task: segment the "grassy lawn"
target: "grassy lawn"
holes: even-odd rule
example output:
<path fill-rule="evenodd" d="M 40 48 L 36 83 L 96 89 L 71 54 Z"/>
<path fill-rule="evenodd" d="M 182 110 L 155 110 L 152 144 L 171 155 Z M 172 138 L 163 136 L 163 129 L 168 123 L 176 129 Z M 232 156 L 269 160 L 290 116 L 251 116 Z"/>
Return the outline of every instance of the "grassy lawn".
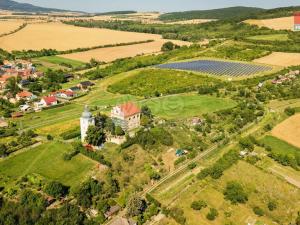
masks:
<path fill-rule="evenodd" d="M 0 174 L 2 174 L 11 177 L 12 182 L 27 174 L 35 173 L 41 175 L 47 179 L 54 180 L 58 180 L 64 184 L 72 187 L 76 186 L 85 179 L 96 163 L 82 155 L 78 155 L 69 161 L 63 161 L 63 154 L 71 149 L 71 145 L 58 142 L 53 142 L 44 144 L 37 147 L 31 150 L 15 155 L 0 162 Z"/>
<path fill-rule="evenodd" d="M 295 155 L 293 154 L 297 152 L 300 153 L 300 149 L 291 145 L 290 144 L 275 137 L 271 136 L 267 136 L 262 139 L 263 143 L 264 143 L 272 148 L 272 151 L 278 154 L 290 154 Z"/>
<path fill-rule="evenodd" d="M 38 60 L 44 62 L 42 61 L 54 64 L 69 64 L 73 66 L 74 67 L 79 67 L 84 65 L 86 64 L 80 61 L 70 59 L 62 58 L 64 57 L 54 56 L 46 56 L 38 58 Z"/>
<path fill-rule="evenodd" d="M 140 105 L 146 105 L 150 107 L 154 115 L 159 116 L 165 118 L 186 118 L 194 116 L 199 116 L 203 114 L 217 111 L 223 109 L 232 108 L 237 104 L 233 100 L 221 98 L 218 98 L 210 96 L 202 96 L 194 94 L 195 95 L 180 95 L 168 96 L 159 98 L 151 99 L 139 102 Z"/>
<path fill-rule="evenodd" d="M 288 34 L 273 34 L 269 35 L 260 35 L 249 37 L 247 38 L 251 40 L 266 41 L 288 41 L 289 39 Z"/>

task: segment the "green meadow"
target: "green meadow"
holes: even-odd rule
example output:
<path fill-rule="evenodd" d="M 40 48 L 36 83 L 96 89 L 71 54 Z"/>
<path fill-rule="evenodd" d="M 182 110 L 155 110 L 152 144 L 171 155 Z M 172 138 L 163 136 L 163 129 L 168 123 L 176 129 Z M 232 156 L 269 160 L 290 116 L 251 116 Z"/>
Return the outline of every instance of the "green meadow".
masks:
<path fill-rule="evenodd" d="M 57 180 L 66 185 L 73 187 L 79 185 L 88 175 L 91 170 L 95 167 L 96 163 L 83 155 L 79 154 L 73 158 L 69 161 L 63 161 L 63 154 L 69 151 L 73 148 L 70 144 L 66 144 L 55 141 L 52 142 L 43 144 L 33 149 L 31 149 L 16 155 L 14 155 L 4 160 L 0 161 L 0 175 L 10 176 L 10 182 L 14 182 L 23 176 L 34 173 L 38 174 L 47 179 L 52 180 Z"/>
<path fill-rule="evenodd" d="M 267 136 L 262 139 L 262 141 L 263 143 L 271 147 L 273 152 L 279 154 L 289 155 L 289 154 L 293 155 L 296 153 L 300 153 L 300 149 L 290 144 L 275 137 L 271 136 Z"/>
<path fill-rule="evenodd" d="M 151 109 L 153 114 L 163 118 L 171 119 L 182 118 L 186 118 L 196 116 L 200 116 L 206 113 L 210 113 L 224 109 L 235 107 L 236 103 L 233 100 L 224 98 L 219 98 L 211 96 L 203 96 L 195 94 L 186 94 L 182 95 L 175 95 L 157 98 L 141 101 L 140 100 L 139 105 L 147 105 Z"/>

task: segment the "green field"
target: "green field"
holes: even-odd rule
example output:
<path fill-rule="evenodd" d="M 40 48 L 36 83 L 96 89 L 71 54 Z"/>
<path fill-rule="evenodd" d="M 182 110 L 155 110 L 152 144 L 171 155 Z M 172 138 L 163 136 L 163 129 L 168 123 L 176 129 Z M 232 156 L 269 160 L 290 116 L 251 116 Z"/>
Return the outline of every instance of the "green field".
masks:
<path fill-rule="evenodd" d="M 44 56 L 46 57 L 42 57 L 38 58 L 38 60 L 54 64 L 58 64 L 58 65 L 66 63 L 65 64 L 73 65 L 71 66 L 75 67 L 79 67 L 84 65 L 86 64 L 80 61 L 70 59 L 62 58 L 64 57 L 54 56 Z"/>
<path fill-rule="evenodd" d="M 213 96 L 202 96 L 194 94 L 188 95 L 176 95 L 163 97 L 152 99 L 147 100 L 139 102 L 139 105 L 146 105 L 150 107 L 154 115 L 159 116 L 165 118 L 186 118 L 194 116 L 199 116 L 206 113 L 209 113 L 225 109 L 234 107 L 236 104 L 233 100 L 229 99 L 212 97 Z"/>
<path fill-rule="evenodd" d="M 300 153 L 300 149 L 291 145 L 290 144 L 275 137 L 271 136 L 267 136 L 262 139 L 262 141 L 263 143 L 272 148 L 272 152 L 279 154 L 293 155 L 296 153 Z"/>
<path fill-rule="evenodd" d="M 249 37 L 246 39 L 261 41 L 288 41 L 289 39 L 288 34 L 273 34 L 269 35 L 260 35 Z"/>
<path fill-rule="evenodd" d="M 145 69 L 147 70 L 142 70 L 130 77 L 114 83 L 108 87 L 108 90 L 114 93 L 129 94 L 139 96 L 154 96 L 158 93 L 159 94 L 170 94 L 179 93 L 197 90 L 199 86 L 205 85 L 209 85 L 211 86 L 220 84 L 221 80 L 211 77 L 203 75 L 196 74 L 189 72 L 169 70 L 151 69 Z"/>
<path fill-rule="evenodd" d="M 0 175 L 10 176 L 12 183 L 24 175 L 33 173 L 38 174 L 49 180 L 58 180 L 64 184 L 72 187 L 76 186 L 82 182 L 93 168 L 97 164 L 93 161 L 80 154 L 76 156 L 70 161 L 63 161 L 63 154 L 71 149 L 71 145 L 53 141 L 54 142 L 43 144 L 35 148 L 19 154 L 15 155 L 0 162 Z"/>

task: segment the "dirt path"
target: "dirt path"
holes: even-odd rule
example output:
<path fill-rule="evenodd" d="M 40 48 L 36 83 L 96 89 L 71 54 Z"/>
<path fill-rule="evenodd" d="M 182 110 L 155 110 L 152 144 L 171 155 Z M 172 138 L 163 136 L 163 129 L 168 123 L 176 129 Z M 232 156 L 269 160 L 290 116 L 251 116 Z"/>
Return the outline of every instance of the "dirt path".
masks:
<path fill-rule="evenodd" d="M 281 177 L 285 179 L 287 182 L 299 188 L 300 188 L 300 177 L 299 179 L 295 177 L 291 177 L 287 175 L 286 174 L 284 171 L 279 171 L 282 169 L 275 166 L 273 167 L 272 167 L 268 169 L 271 173 Z"/>

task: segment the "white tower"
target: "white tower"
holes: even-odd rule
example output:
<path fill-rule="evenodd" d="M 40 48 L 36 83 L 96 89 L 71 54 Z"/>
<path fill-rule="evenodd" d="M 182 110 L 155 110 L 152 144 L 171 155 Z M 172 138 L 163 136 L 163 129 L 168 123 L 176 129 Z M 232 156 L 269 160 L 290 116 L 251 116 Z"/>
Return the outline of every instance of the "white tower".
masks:
<path fill-rule="evenodd" d="M 85 142 L 86 134 L 88 130 L 89 126 L 94 125 L 95 125 L 95 119 L 89 111 L 89 109 L 87 105 L 86 105 L 83 113 L 80 119 L 81 136 L 81 141 L 84 142 Z"/>

